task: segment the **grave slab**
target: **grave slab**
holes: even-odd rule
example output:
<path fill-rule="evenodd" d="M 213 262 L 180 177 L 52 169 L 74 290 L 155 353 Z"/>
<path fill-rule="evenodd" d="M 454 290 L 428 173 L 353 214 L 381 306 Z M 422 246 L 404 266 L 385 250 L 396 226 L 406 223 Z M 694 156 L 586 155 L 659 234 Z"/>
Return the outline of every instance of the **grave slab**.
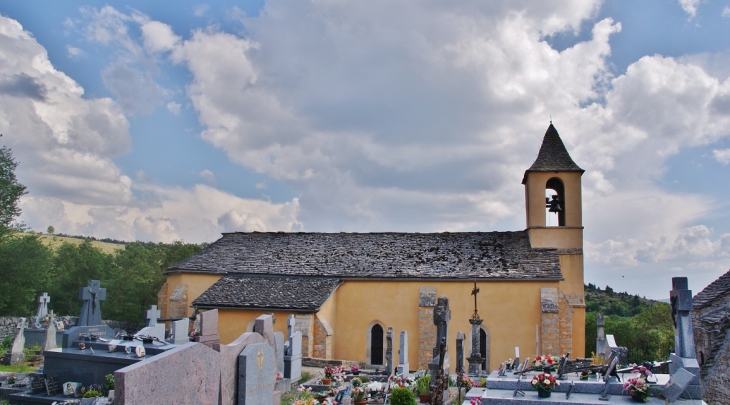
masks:
<path fill-rule="evenodd" d="M 273 348 L 267 343 L 248 344 L 239 355 L 238 394 L 238 405 L 264 405 L 273 404 L 274 398 L 274 388 L 276 380 L 276 371 L 275 356 Z"/>
<path fill-rule="evenodd" d="M 240 354 L 247 345 L 258 343 L 265 343 L 264 337 L 257 333 L 249 332 L 241 335 L 230 344 L 220 346 L 220 385 L 221 405 L 235 405 L 238 397 L 238 384 L 237 380 L 238 372 L 238 359 Z"/>
<path fill-rule="evenodd" d="M 275 347 L 274 345 L 276 359 L 277 371 L 284 373 L 284 334 L 281 332 L 274 332 L 275 343 Z"/>
<path fill-rule="evenodd" d="M 220 376 L 219 353 L 204 345 L 194 342 L 190 342 L 115 372 L 115 405 L 179 404 L 184 405 L 217 404 L 219 398 Z"/>

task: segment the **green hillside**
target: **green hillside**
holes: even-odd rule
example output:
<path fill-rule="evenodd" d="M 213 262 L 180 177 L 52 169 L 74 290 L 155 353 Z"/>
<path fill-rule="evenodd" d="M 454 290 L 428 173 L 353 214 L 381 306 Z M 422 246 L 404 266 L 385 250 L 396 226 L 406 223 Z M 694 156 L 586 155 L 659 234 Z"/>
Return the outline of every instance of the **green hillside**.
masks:
<path fill-rule="evenodd" d="M 65 236 L 36 233 L 36 234 L 40 239 L 43 244 L 54 250 L 58 249 L 63 243 L 68 243 L 76 245 L 81 245 L 85 240 L 89 240 L 91 245 L 96 248 L 105 253 L 110 254 L 114 252 L 125 248 L 125 244 L 121 243 L 112 243 L 88 239 L 88 238 Z"/>

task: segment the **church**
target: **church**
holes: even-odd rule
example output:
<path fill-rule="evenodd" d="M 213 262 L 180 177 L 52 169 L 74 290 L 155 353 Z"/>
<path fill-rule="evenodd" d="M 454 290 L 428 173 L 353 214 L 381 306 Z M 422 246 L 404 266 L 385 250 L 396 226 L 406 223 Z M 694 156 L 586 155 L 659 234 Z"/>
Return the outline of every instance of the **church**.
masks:
<path fill-rule="evenodd" d="M 424 369 L 431 360 L 437 333 L 433 313 L 439 296 L 448 296 L 451 318 L 448 327 L 448 352 L 456 353 L 456 334 L 462 332 L 469 338 L 472 328 L 469 321 L 478 309 L 482 369 L 493 370 L 502 362 L 515 356 L 515 347 L 519 347 L 522 359 L 540 354 L 561 355 L 570 352 L 572 358 L 585 356 L 585 317 L 581 177 L 584 171 L 572 160 L 552 122 L 547 130 L 535 162 L 524 172 L 526 229 L 510 232 L 374 233 L 243 232 L 227 233 L 197 254 L 170 267 L 157 299 L 163 318 L 179 318 L 212 309 L 219 310 L 219 334 L 224 345 L 253 328 L 254 319 L 263 314 L 274 314 L 276 331 L 286 332 L 286 319 L 293 314 L 303 337 L 304 357 L 358 361 L 370 366 L 384 365 L 387 328 L 393 327 L 394 360 L 398 364 L 398 340 L 402 331 L 407 331 L 408 349 L 407 357 L 411 370 Z M 472 350 L 467 342 L 464 349 L 467 357 Z M 471 290 L 479 288 L 476 300 Z"/>

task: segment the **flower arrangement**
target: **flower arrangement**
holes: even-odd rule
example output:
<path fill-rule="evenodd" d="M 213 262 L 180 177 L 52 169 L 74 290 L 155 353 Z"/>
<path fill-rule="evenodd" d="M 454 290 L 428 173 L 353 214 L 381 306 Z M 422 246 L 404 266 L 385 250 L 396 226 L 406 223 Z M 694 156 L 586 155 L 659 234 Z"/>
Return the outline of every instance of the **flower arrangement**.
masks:
<path fill-rule="evenodd" d="M 643 366 L 638 366 L 634 365 L 632 372 L 638 374 L 638 376 L 629 378 L 624 382 L 623 389 L 626 392 L 636 400 L 641 402 L 645 402 L 648 400 L 650 387 L 647 383 L 647 379 L 652 373 L 650 370 Z"/>
<path fill-rule="evenodd" d="M 591 374 L 589 370 L 585 370 L 581 371 L 579 378 L 584 381 L 589 379 L 590 374 Z"/>
<path fill-rule="evenodd" d="M 544 373 L 540 373 L 533 377 L 531 381 L 532 387 L 538 390 L 550 391 L 557 386 L 560 385 L 559 381 L 555 377 L 550 374 Z"/>
<path fill-rule="evenodd" d="M 340 366 L 326 366 L 324 369 L 325 378 L 330 379 L 331 379 L 334 374 L 342 373 L 344 367 Z"/>
<path fill-rule="evenodd" d="M 391 391 L 395 388 L 399 387 L 404 388 L 412 389 L 415 382 L 414 378 L 408 377 L 402 377 L 391 375 L 388 381 L 388 390 Z"/>
<path fill-rule="evenodd" d="M 311 393 L 311 388 L 306 388 L 300 384 L 296 390 L 296 395 L 292 404 L 293 405 L 314 405 L 314 399 Z"/>
<path fill-rule="evenodd" d="M 17 381 L 17 376 L 14 374 L 10 374 L 7 379 L 8 384 L 15 384 Z"/>
<path fill-rule="evenodd" d="M 469 389 L 478 385 L 478 382 L 477 382 L 472 379 L 468 377 L 463 377 L 461 383 L 460 387 Z"/>
<path fill-rule="evenodd" d="M 276 374 L 276 381 L 279 381 L 283 379 L 283 374 L 279 371 L 277 371 Z"/>
<path fill-rule="evenodd" d="M 469 404 L 472 405 L 481 405 L 481 398 L 479 397 L 472 397 L 470 400 Z"/>
<path fill-rule="evenodd" d="M 558 366 L 558 360 L 554 357 L 550 355 L 542 355 L 536 357 L 533 363 L 534 368 L 535 367 L 553 366 Z"/>
<path fill-rule="evenodd" d="M 353 373 L 358 373 L 360 370 L 358 366 L 356 365 L 352 365 L 350 369 L 350 372 Z"/>

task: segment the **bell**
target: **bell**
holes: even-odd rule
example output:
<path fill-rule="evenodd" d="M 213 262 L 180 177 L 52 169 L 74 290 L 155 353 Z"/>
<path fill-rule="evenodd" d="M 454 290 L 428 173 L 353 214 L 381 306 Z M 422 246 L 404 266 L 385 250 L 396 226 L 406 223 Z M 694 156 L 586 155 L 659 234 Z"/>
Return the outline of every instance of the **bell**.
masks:
<path fill-rule="evenodd" d="M 554 213 L 562 212 L 563 210 L 557 195 L 553 195 L 551 200 L 549 201 L 548 202 L 546 197 L 546 206 L 549 208 L 548 211 Z"/>

